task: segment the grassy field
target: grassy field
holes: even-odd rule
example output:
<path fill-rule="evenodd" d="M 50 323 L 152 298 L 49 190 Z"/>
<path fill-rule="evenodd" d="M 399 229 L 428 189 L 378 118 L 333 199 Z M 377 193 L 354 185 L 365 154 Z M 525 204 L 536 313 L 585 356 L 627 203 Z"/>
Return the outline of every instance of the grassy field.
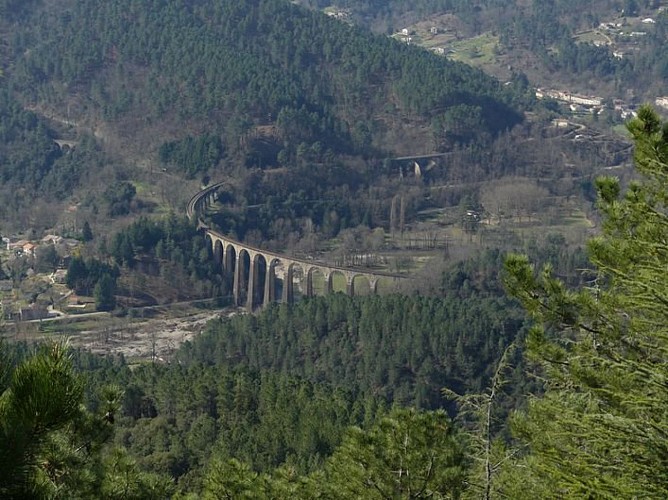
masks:
<path fill-rule="evenodd" d="M 577 43 L 581 43 L 604 44 L 610 43 L 610 38 L 606 35 L 597 30 L 590 30 L 588 31 L 582 32 L 576 35 L 574 39 Z"/>
<path fill-rule="evenodd" d="M 447 57 L 473 66 L 477 66 L 491 64 L 497 60 L 497 56 L 494 49 L 498 46 L 499 41 L 498 37 L 488 33 L 469 39 L 456 41 L 449 44 L 446 49 L 452 51 Z"/>

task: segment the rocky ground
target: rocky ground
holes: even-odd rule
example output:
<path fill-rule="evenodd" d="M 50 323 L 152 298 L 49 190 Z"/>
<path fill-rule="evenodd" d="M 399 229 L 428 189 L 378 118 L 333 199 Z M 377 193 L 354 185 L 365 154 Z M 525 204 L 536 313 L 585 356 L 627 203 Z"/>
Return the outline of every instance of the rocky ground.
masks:
<path fill-rule="evenodd" d="M 87 328 L 76 332 L 67 331 L 64 325 L 62 333 L 58 327 L 50 329 L 50 333 L 40 333 L 35 323 L 29 328 L 26 324 L 17 330 L 11 325 L 4 325 L 1 337 L 9 341 L 15 340 L 38 341 L 49 339 L 54 340 L 66 339 L 70 345 L 87 349 L 94 353 L 105 355 L 122 355 L 128 360 L 153 360 L 166 363 L 181 344 L 194 338 L 203 331 L 208 321 L 222 317 L 227 317 L 240 313 L 237 309 L 230 308 L 214 311 L 184 312 L 180 315 L 176 310 L 157 318 L 148 319 L 127 317 L 117 318 L 101 316 L 88 323 Z"/>

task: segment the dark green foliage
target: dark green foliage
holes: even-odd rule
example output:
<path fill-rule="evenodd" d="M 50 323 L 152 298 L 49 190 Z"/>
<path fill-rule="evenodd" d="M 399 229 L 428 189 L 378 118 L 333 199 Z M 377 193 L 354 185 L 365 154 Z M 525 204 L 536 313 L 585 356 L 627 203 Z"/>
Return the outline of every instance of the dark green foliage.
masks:
<path fill-rule="evenodd" d="M 371 499 L 402 498 L 459 498 L 466 487 L 467 463 L 462 442 L 443 411 L 429 412 L 418 412 L 414 410 L 396 410 L 369 431 L 351 429 L 347 434 L 340 448 L 334 453 L 325 470 L 325 480 L 322 488 L 335 498 L 367 498 Z"/>
<path fill-rule="evenodd" d="M 0 0 L 0 17 L 13 21 L 19 21 L 28 11 L 41 3 L 41 0 Z"/>
<path fill-rule="evenodd" d="M 326 236 L 333 237 L 344 227 L 355 227 L 362 223 L 368 207 L 368 199 L 357 194 L 363 191 L 368 182 L 364 176 L 350 168 L 338 163 L 324 165 L 306 164 L 266 176 L 257 171 L 257 175 L 249 175 L 241 191 L 232 205 L 239 205 L 241 201 L 252 206 L 242 212 L 233 207 L 223 209 L 211 216 L 211 220 L 225 233 L 230 233 L 243 240 L 249 230 L 258 230 L 264 239 L 274 241 L 276 246 L 280 247 L 284 246 L 289 234 L 302 232 L 301 219 L 308 218 L 315 225 L 321 228 Z"/>
<path fill-rule="evenodd" d="M 360 30 L 278 0 L 181 3 L 175 0 L 103 2 L 88 0 L 65 5 L 52 14 L 44 13 L 27 30 L 26 42 L 17 40 L 17 54 L 28 49 L 28 40 L 36 41 L 29 58 L 19 58 L 15 75 L 16 84 L 28 94 L 58 82 L 81 86 L 90 92 L 90 102 L 108 118 L 121 117 L 141 107 L 148 121 L 172 115 L 182 118 L 208 117 L 235 147 L 254 123 L 275 123 L 289 150 L 294 153 L 298 144 L 321 142 L 336 151 L 351 152 L 369 151 L 370 135 L 375 129 L 372 115 L 385 107 L 388 95 L 396 96 L 396 104 L 406 113 L 428 119 L 459 103 L 480 108 L 480 131 L 492 135 L 521 121 L 521 115 L 508 105 L 512 97 L 496 82 L 479 71 Z M 198 152 L 198 141 L 212 145 L 210 138 L 166 144 L 162 155 L 181 164 L 189 155 L 211 165 L 219 147 Z M 189 163 L 185 169 L 202 168 Z M 131 79 L 139 71 L 143 78 Z"/>
<path fill-rule="evenodd" d="M 665 280 L 668 257 L 665 244 L 668 233 L 668 131 L 650 107 L 643 107 L 628 127 L 635 140 L 635 163 L 643 179 L 631 184 L 623 195 L 618 179 L 602 178 L 597 181 L 600 208 L 603 214 L 602 233 L 589 242 L 590 259 L 596 270 L 593 281 L 573 291 L 553 276 L 549 265 L 537 274 L 525 256 L 511 256 L 506 263 L 508 288 L 523 304 L 536 321 L 527 339 L 529 354 L 541 365 L 546 387 L 545 397 L 533 399 L 526 413 L 516 419 L 516 433 L 528 446 L 529 454 L 515 467 L 508 468 L 507 495 L 520 498 L 529 492 L 542 498 L 630 498 L 637 497 L 662 498 L 668 494 L 665 436 L 668 432 L 666 374 L 668 307 L 668 291 Z"/>
<path fill-rule="evenodd" d="M 273 370 L 298 375 L 313 381 L 326 381 L 334 386 L 355 388 L 368 395 L 373 394 L 399 405 L 439 408 L 444 403 L 439 391 L 444 385 L 460 393 L 481 390 L 491 374 L 491 365 L 506 345 L 515 338 L 522 325 L 522 316 L 512 314 L 513 309 L 508 302 L 493 298 L 478 298 L 469 301 L 451 297 L 445 299 L 395 296 L 351 299 L 340 294 L 302 302 L 292 307 L 272 307 L 257 317 L 239 317 L 210 326 L 195 344 L 184 346 L 178 359 Z"/>
<path fill-rule="evenodd" d="M 25 346 L 0 346 L 0 472 L 0 497 L 5 498 L 99 498 L 102 492 L 116 483 L 111 472 L 117 468 L 110 459 L 102 459 L 102 447 L 112 434 L 112 423 L 116 414 L 120 391 L 117 386 L 101 388 L 96 399 L 98 408 L 96 412 L 87 412 L 82 405 L 84 390 L 83 379 L 73 370 L 69 352 L 61 345 L 48 345 L 35 352 L 26 352 Z M 126 469 L 126 480 L 144 487 L 150 481 L 157 487 L 162 484 L 164 493 L 169 483 L 160 478 L 141 475 L 136 469 Z"/>
<path fill-rule="evenodd" d="M 188 178 L 192 178 L 198 173 L 209 169 L 216 166 L 222 157 L 223 151 L 223 146 L 220 137 L 205 135 L 194 138 L 189 136 L 182 140 L 164 143 L 159 150 L 159 155 L 160 161 L 164 164 L 172 164 L 185 173 Z"/>
<path fill-rule="evenodd" d="M 94 294 L 96 309 L 100 311 L 109 311 L 114 309 L 116 305 L 115 297 L 116 279 L 106 273 L 104 273 L 97 282 L 94 289 Z"/>
<path fill-rule="evenodd" d="M 3 185 L 10 184 L 15 187 L 21 185 L 34 191 L 39 188 L 44 178 L 53 167 L 55 162 L 61 155 L 59 148 L 52 140 L 51 133 L 39 119 L 32 113 L 23 110 L 19 103 L 12 98 L 6 89 L 0 87 L 0 153 L 0 175 Z"/>
<path fill-rule="evenodd" d="M 49 273 L 55 270 L 60 259 L 54 245 L 51 244 L 47 245 L 42 245 L 37 248 L 35 252 L 35 270 L 38 272 Z"/>
<path fill-rule="evenodd" d="M 237 460 L 224 460 L 215 456 L 208 468 L 204 481 L 206 498 L 291 498 L 300 499 L 323 498 L 339 499 L 360 498 L 376 499 L 399 498 L 459 498 L 467 488 L 466 477 L 470 465 L 464 456 L 462 441 L 443 412 L 420 412 L 413 410 L 395 409 L 370 429 L 351 428 L 347 431 L 342 443 L 322 469 L 303 477 L 289 467 L 282 467 L 269 474 L 258 474 Z"/>
<path fill-rule="evenodd" d="M 93 140 L 86 137 L 74 149 L 64 153 L 54 141 L 54 134 L 37 115 L 25 110 L 11 95 L 0 79 L 0 179 L 2 186 L 0 194 L 5 202 L 4 206 L 0 206 L 0 215 L 8 216 L 28 203 L 32 203 L 36 197 L 60 200 L 66 198 L 93 172 L 99 167 L 102 157 Z"/>
<path fill-rule="evenodd" d="M 115 282 L 120 273 L 118 268 L 102 262 L 94 258 L 86 259 L 74 255 L 71 260 L 69 265 L 66 279 L 66 283 L 69 288 L 74 290 L 78 293 L 87 295 L 91 295 L 99 282 L 105 276 Z"/>
<path fill-rule="evenodd" d="M 119 265 L 134 267 L 138 257 L 155 259 L 159 271 L 167 267 L 164 263 L 168 261 L 181 268 L 191 280 L 201 282 L 208 291 L 209 296 L 220 294 L 223 286 L 222 277 L 211 255 L 211 248 L 194 223 L 186 218 L 172 215 L 161 219 L 141 218 L 122 231 L 115 234 L 109 246 L 109 253 Z M 178 287 L 184 287 L 186 283 L 180 283 Z"/>
<path fill-rule="evenodd" d="M 129 213 L 131 208 L 131 204 L 136 194 L 136 188 L 132 183 L 125 181 L 121 181 L 115 183 L 107 188 L 102 195 L 103 198 L 107 205 L 107 213 L 110 217 L 121 215 L 125 215 Z"/>
<path fill-rule="evenodd" d="M 80 352 L 77 362 L 85 365 L 91 381 L 91 387 L 112 382 L 125 386 L 122 410 L 117 419 L 116 444 L 126 447 L 144 469 L 167 474 L 190 482 L 190 487 L 195 488 L 205 465 L 213 454 L 223 461 L 237 457 L 252 465 L 255 470 L 270 470 L 286 462 L 304 474 L 319 467 L 340 442 L 344 430 L 351 425 L 367 426 L 384 409 L 374 397 L 364 398 L 352 390 L 334 389 L 324 384 L 307 382 L 288 375 L 228 368 L 224 366 L 204 366 L 198 363 L 142 366 L 132 369 L 123 363 L 97 362 Z"/>
<path fill-rule="evenodd" d="M 82 230 L 81 237 L 84 242 L 88 242 L 92 240 L 94 236 L 93 235 L 92 230 L 88 221 L 85 221 L 83 225 Z"/>

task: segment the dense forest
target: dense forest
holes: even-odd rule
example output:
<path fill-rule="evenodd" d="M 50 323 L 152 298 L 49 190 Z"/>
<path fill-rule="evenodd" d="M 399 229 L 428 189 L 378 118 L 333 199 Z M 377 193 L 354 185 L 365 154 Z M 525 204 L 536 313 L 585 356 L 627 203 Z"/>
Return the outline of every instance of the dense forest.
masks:
<path fill-rule="evenodd" d="M 423 51 L 381 38 L 277 0 L 258 2 L 236 2 L 184 4 L 174 1 L 103 3 L 92 1 L 61 3 L 36 10 L 22 38 L 16 37 L 11 50 L 17 55 L 30 48 L 30 57 L 18 57 L 11 84 L 31 101 L 38 100 L 60 107 L 72 97 L 69 92 L 90 97 L 77 105 L 94 107 L 103 119 L 112 120 L 141 113 L 145 124 L 176 117 L 185 123 L 206 117 L 209 129 L 223 135 L 225 145 L 235 147 L 252 126 L 272 124 L 292 155 L 299 144 L 320 142 L 337 152 L 361 152 L 368 149 L 379 125 L 373 117 L 385 107 L 409 117 L 431 120 L 444 115 L 451 106 L 463 104 L 480 110 L 480 132 L 496 133 L 517 123 L 521 118 L 512 104 L 514 96 L 489 77 L 464 65 L 448 62 Z M 56 91 L 57 85 L 67 82 L 68 91 Z"/>
<path fill-rule="evenodd" d="M 170 365 L 145 364 L 131 369 L 123 359 L 99 358 L 84 352 L 69 352 L 57 345 L 36 352 L 20 344 L 3 345 L 0 378 L 0 468 L 0 492 L 7 496 L 85 496 L 156 498 L 184 494 L 212 497 L 307 498 L 322 496 L 334 498 L 463 497 L 558 498 L 664 496 L 668 490 L 663 449 L 665 420 L 666 288 L 662 279 L 666 264 L 666 166 L 668 162 L 668 128 L 648 106 L 628 126 L 636 141 L 636 164 L 641 178 L 623 194 L 617 178 L 601 177 L 596 184 L 604 220 L 602 233 L 588 244 L 595 277 L 573 287 L 556 277 L 549 261 L 539 270 L 523 255 L 507 255 L 501 279 L 510 295 L 521 302 L 533 324 L 525 332 L 523 315 L 508 319 L 509 304 L 497 308 L 473 277 L 485 269 L 486 258 L 473 268 L 461 267 L 443 275 L 443 287 L 460 287 L 460 297 L 375 297 L 352 299 L 337 295 L 269 309 L 256 316 L 236 317 L 209 324 L 208 332 L 181 348 Z M 431 384 L 460 410 L 453 421 L 440 407 L 448 407 Z"/>

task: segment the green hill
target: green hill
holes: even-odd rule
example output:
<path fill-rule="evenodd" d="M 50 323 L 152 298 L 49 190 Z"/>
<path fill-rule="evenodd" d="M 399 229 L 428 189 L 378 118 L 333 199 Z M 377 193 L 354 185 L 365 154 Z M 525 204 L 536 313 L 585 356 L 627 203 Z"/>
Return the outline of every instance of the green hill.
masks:
<path fill-rule="evenodd" d="M 469 118 L 459 139 L 474 139 L 507 129 L 521 120 L 520 111 L 511 105 L 512 96 L 480 71 L 441 59 L 420 49 L 371 34 L 280 0 L 219 2 L 163 0 L 102 2 L 95 0 L 40 3 L 12 27 L 13 35 L 8 41 L 13 55 L 10 82 L 26 101 L 56 110 L 68 108 L 71 114 L 86 121 L 112 123 L 127 137 L 157 147 L 166 140 L 209 132 L 221 133 L 227 150 L 248 149 L 258 135 L 257 126 L 271 126 L 260 131 L 280 147 L 269 157 L 248 156 L 248 163 L 273 163 L 280 148 L 291 154 L 299 144 L 318 142 L 337 153 L 367 154 L 377 149 L 392 151 L 395 147 L 384 140 L 389 131 L 406 123 L 427 125 L 421 141 L 427 148 L 432 135 L 429 125 L 459 118 L 448 111 L 461 105 Z"/>

